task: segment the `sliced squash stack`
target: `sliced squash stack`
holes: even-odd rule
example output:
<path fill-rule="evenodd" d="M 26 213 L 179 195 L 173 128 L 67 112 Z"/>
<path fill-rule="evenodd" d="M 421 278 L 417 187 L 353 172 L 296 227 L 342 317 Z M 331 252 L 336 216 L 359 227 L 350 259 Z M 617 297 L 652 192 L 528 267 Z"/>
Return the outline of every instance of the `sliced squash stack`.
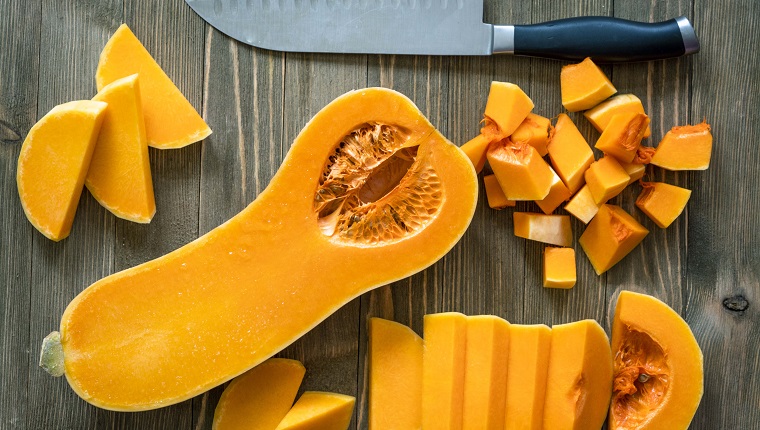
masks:
<path fill-rule="evenodd" d="M 625 257 L 647 235 L 648 230 L 620 207 L 606 204 L 638 180 L 644 189 L 635 204 L 661 228 L 669 226 L 685 208 L 690 194 L 689 190 L 663 183 L 641 182 L 649 163 L 670 170 L 705 170 L 709 165 L 712 142 L 709 125 L 704 123 L 693 126 L 677 126 L 667 133 L 656 149 L 642 145 L 642 140 L 651 136 L 650 121 L 639 98 L 632 94 L 614 95 L 617 91 L 603 71 L 587 58 L 581 63 L 564 66 L 560 75 L 563 106 L 570 112 L 585 111 L 584 115 L 601 134 L 592 147 L 604 154 L 597 158 L 588 142 L 567 114 L 559 113 L 553 127 L 549 119 L 531 112 L 534 104 L 526 94 L 514 84 L 493 81 L 486 106 L 481 133 L 462 146 L 479 172 L 489 166 L 483 178 L 489 207 L 497 209 L 513 206 L 520 201 L 534 201 L 543 213 L 514 212 L 514 231 L 516 236 L 564 247 L 573 247 L 569 215 L 553 213 L 560 207 L 588 226 L 579 242 L 597 273 L 601 275 Z M 556 276 L 551 267 L 545 267 L 544 286 L 562 289 L 575 283 L 575 271 L 567 270 L 569 254 L 565 254 L 559 274 L 563 282 L 554 282 L 545 276 Z"/>
<path fill-rule="evenodd" d="M 117 217 L 140 223 L 149 223 L 156 211 L 148 153 L 148 145 L 161 149 L 178 148 L 200 140 L 211 134 L 211 130 L 127 26 L 123 23 L 110 39 L 101 53 L 96 75 L 98 92 L 90 103 L 80 101 L 57 106 L 37 123 L 26 137 L 18 163 L 17 178 L 22 205 L 31 223 L 48 238 L 57 241 L 68 236 L 82 189 L 84 184 L 98 202 Z M 92 115 L 94 106 L 99 106 L 99 115 Z M 61 126 L 73 121 L 75 125 Z"/>

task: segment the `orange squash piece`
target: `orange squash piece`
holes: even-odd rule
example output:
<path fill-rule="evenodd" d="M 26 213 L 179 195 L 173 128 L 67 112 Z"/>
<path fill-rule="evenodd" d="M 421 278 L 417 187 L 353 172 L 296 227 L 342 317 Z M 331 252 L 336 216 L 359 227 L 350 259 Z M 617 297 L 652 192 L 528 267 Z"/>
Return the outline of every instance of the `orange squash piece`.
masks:
<path fill-rule="evenodd" d="M 85 185 L 98 202 L 116 216 L 134 222 L 149 223 L 156 211 L 149 159 L 147 142 L 139 90 L 138 75 L 132 75 L 125 78 L 119 79 L 104 87 L 92 100 L 107 102 L 108 105 L 85 181 Z"/>
<path fill-rule="evenodd" d="M 481 173 L 486 161 L 486 154 L 488 147 L 491 142 L 491 137 L 481 134 L 480 134 L 463 145 L 459 148 L 465 153 L 472 163 L 477 173 Z"/>
<path fill-rule="evenodd" d="M 507 198 L 498 182 L 496 176 L 492 174 L 493 175 L 488 175 L 483 178 L 488 203 L 491 208 L 499 210 L 508 207 L 512 207 L 516 206 L 516 201 L 507 199 Z"/>
<path fill-rule="evenodd" d="M 369 323 L 369 344 L 370 374 L 369 397 L 369 430 L 420 429 L 422 425 L 422 394 L 423 340 L 411 329 L 399 323 L 378 318 L 370 318 Z"/>
<path fill-rule="evenodd" d="M 632 94 L 621 94 L 610 98 L 591 109 L 584 112 L 584 115 L 600 133 L 604 131 L 614 115 L 628 112 L 635 113 L 646 114 L 642 102 L 638 97 Z M 646 138 L 651 135 L 651 130 L 648 125 L 643 137 Z"/>
<path fill-rule="evenodd" d="M 211 130 L 184 96 L 127 26 L 123 23 L 111 37 L 101 53 L 96 73 L 96 83 L 98 91 L 118 79 L 139 73 L 141 97 L 148 145 L 160 149 L 179 148 L 203 139 L 211 134 Z"/>
<path fill-rule="evenodd" d="M 618 206 L 606 204 L 601 207 L 580 238 L 579 242 L 598 275 L 604 273 L 630 253 L 644 238 L 648 234 L 648 230 L 641 225 L 632 217 Z"/>
<path fill-rule="evenodd" d="M 308 391 L 303 393 L 291 409 L 277 426 L 275 430 L 347 430 L 350 425 L 355 403 L 354 397 L 341 394 L 324 392 L 312 392 Z"/>
<path fill-rule="evenodd" d="M 590 190 L 587 184 L 586 184 L 576 193 L 564 207 L 565 210 L 577 218 L 585 224 L 588 224 L 596 215 L 599 209 L 600 205 L 596 203 Z"/>
<path fill-rule="evenodd" d="M 621 162 L 618 160 L 620 165 L 626 172 L 629 176 L 629 180 L 628 185 L 633 183 L 644 177 L 646 170 L 646 164 L 641 164 L 633 162 L 629 163 Z"/>
<path fill-rule="evenodd" d="M 600 205 L 619 194 L 630 182 L 630 177 L 618 162 L 613 157 L 605 156 L 590 165 L 585 174 L 586 182 L 593 197 L 596 204 Z"/>
<path fill-rule="evenodd" d="M 305 368 L 299 361 L 279 358 L 272 358 L 233 380 L 225 389 L 215 409 L 213 424 L 213 430 L 272 430 L 279 424 L 291 408 L 295 399 L 305 373 Z"/>
<path fill-rule="evenodd" d="M 551 342 L 544 409 L 543 428 L 555 430 L 581 430 L 602 428 L 606 419 L 611 393 L 613 371 L 612 366 L 612 358 L 609 340 L 601 326 L 594 320 L 584 320 L 571 323 L 552 326 Z"/>
<path fill-rule="evenodd" d="M 653 297 L 624 290 L 618 298 L 613 321 L 611 347 L 614 359 L 613 363 L 614 383 L 608 423 L 610 430 L 624 430 L 687 429 L 700 402 L 703 392 L 703 358 L 701 350 L 688 324 L 670 307 Z"/>
<path fill-rule="evenodd" d="M 569 190 L 562 181 L 557 174 L 552 171 L 553 175 L 553 179 L 549 193 L 543 200 L 537 200 L 536 203 L 544 213 L 548 215 L 554 212 L 555 209 L 562 203 L 568 200 L 572 196 Z"/>
<path fill-rule="evenodd" d="M 576 271 L 576 265 L 575 252 L 573 248 L 566 248 L 546 247 L 544 251 L 543 280 L 543 286 L 546 288 L 556 288 L 567 289 L 571 288 L 575 285 L 577 276 Z"/>
<path fill-rule="evenodd" d="M 56 106 L 32 127 L 23 142 L 18 160 L 16 180 L 22 207 L 31 224 L 46 237 L 54 241 L 60 241 L 69 235 L 87 172 L 107 105 L 106 103 L 95 101 L 75 101 Z"/>
<path fill-rule="evenodd" d="M 703 122 L 699 124 L 673 127 L 665 136 L 659 144 L 651 161 L 652 164 L 668 170 L 676 171 L 681 170 L 704 170 L 708 168 L 711 159 L 712 139 L 710 124 Z"/>
<path fill-rule="evenodd" d="M 549 215 L 533 213 L 519 212 L 513 213 L 514 228 L 514 232 L 516 236 L 545 243 L 566 247 L 572 246 L 572 230 L 569 216 L 565 215 Z"/>
<path fill-rule="evenodd" d="M 165 256 L 102 279 L 81 292 L 66 308 L 60 326 L 66 378 L 73 389 L 89 402 L 107 409 L 129 411 L 157 408 L 185 400 L 234 378 L 279 352 L 347 302 L 373 288 L 411 275 L 436 262 L 454 246 L 469 224 L 477 204 L 478 184 L 474 169 L 465 154 L 436 130 L 407 97 L 388 89 L 370 88 L 346 93 L 319 111 L 293 142 L 281 168 L 266 189 L 240 214 L 193 242 Z"/>
<path fill-rule="evenodd" d="M 585 184 L 584 173 L 594 160 L 593 151 L 570 118 L 565 114 L 560 114 L 548 145 L 548 151 L 553 168 L 563 181 L 572 194 L 577 191 Z"/>
<path fill-rule="evenodd" d="M 667 228 L 683 211 L 691 195 L 691 190 L 660 182 L 641 182 L 643 189 L 636 201 L 636 206 L 654 221 L 660 228 Z"/>
<path fill-rule="evenodd" d="M 523 325 L 511 324 L 510 329 L 510 350 L 508 368 L 505 430 L 542 430 L 543 413 L 551 342 L 551 329 L 545 325 Z"/>
<path fill-rule="evenodd" d="M 486 121 L 494 123 L 498 127 L 499 135 L 502 138 L 509 136 L 514 132 L 525 119 L 534 107 L 532 100 L 516 85 L 511 83 L 493 81 L 490 86 L 490 90 L 486 105 L 485 112 Z"/>
<path fill-rule="evenodd" d="M 534 147 L 538 152 L 541 157 L 547 156 L 548 152 L 547 145 L 552 127 L 549 119 L 531 112 L 512 134 L 510 138 L 513 142 L 526 143 Z"/>
<path fill-rule="evenodd" d="M 491 315 L 467 316 L 466 353 L 466 362 L 464 384 L 463 413 L 463 430 L 500 430 L 504 429 L 507 376 L 507 369 L 509 353 L 509 323 L 504 319 Z"/>
<path fill-rule="evenodd" d="M 596 143 L 595 148 L 601 150 L 607 155 L 614 156 L 619 162 L 631 163 L 636 155 L 639 147 L 644 136 L 645 131 L 649 124 L 650 120 L 645 114 L 628 112 L 614 115 Z"/>
<path fill-rule="evenodd" d="M 491 145 L 488 150 L 487 157 L 490 165 L 502 189 L 509 200 L 542 200 L 549 194 L 554 176 L 552 170 L 533 147 L 527 144 L 512 142 L 508 139 L 504 139 Z"/>
<path fill-rule="evenodd" d="M 590 109 L 614 94 L 617 90 L 605 74 L 590 58 L 586 58 L 581 63 L 566 65 L 562 67 L 560 78 L 562 104 L 568 111 L 573 112 Z"/>
<path fill-rule="evenodd" d="M 467 319 L 465 315 L 458 313 L 425 314 L 424 319 L 423 387 L 422 414 L 422 429 L 428 429 L 453 430 L 462 429 L 463 421 L 463 409 L 467 324 Z"/>

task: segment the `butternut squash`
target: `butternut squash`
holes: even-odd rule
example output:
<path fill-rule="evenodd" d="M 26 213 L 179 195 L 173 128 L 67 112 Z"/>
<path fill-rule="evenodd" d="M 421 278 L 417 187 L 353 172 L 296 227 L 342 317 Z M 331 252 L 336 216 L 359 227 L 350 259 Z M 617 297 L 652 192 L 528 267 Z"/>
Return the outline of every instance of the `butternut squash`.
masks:
<path fill-rule="evenodd" d="M 534 107 L 532 100 L 516 85 L 511 83 L 495 81 L 491 83 L 490 90 L 485 110 L 485 117 L 487 122 L 491 122 L 497 126 L 500 138 L 505 138 L 511 135 L 520 125 L 525 119 Z"/>
<path fill-rule="evenodd" d="M 553 169 L 561 178 L 572 194 L 582 187 L 585 182 L 584 175 L 585 171 L 594 160 L 593 151 L 585 139 L 567 114 L 560 114 L 558 118 L 547 148 Z"/>
<path fill-rule="evenodd" d="M 618 162 L 612 156 L 605 156 L 590 165 L 588 169 L 585 173 L 585 179 L 587 184 L 596 204 L 600 205 L 619 194 L 627 186 L 630 181 L 630 177 Z"/>
<path fill-rule="evenodd" d="M 596 203 L 590 190 L 587 183 L 576 193 L 564 207 L 565 210 L 577 218 L 585 224 L 588 224 L 596 215 L 601 205 Z"/>
<path fill-rule="evenodd" d="M 546 288 L 558 288 L 567 289 L 571 288 L 575 285 L 577 276 L 576 271 L 576 265 L 575 252 L 573 248 L 566 248 L 546 247 L 544 251 L 543 278 L 543 286 Z"/>
<path fill-rule="evenodd" d="M 646 164 L 641 164 L 633 162 L 629 163 L 619 161 L 620 166 L 624 169 L 629 176 L 629 180 L 628 185 L 633 183 L 644 177 L 646 170 Z"/>
<path fill-rule="evenodd" d="M 84 290 L 66 307 L 60 327 L 66 378 L 76 393 L 92 404 L 107 409 L 129 411 L 152 409 L 186 400 L 247 371 L 286 347 L 348 301 L 371 289 L 411 275 L 434 263 L 454 246 L 470 223 L 477 201 L 477 177 L 469 159 L 431 125 L 409 99 L 391 89 L 372 88 L 346 93 L 318 112 L 297 137 L 277 174 L 257 199 L 235 217 L 191 243 L 160 258 L 104 278 Z"/>
<path fill-rule="evenodd" d="M 607 155 L 613 156 L 620 162 L 631 163 L 635 157 L 650 121 L 648 117 L 642 113 L 627 112 L 614 115 L 596 143 L 595 148 L 603 152 Z"/>
<path fill-rule="evenodd" d="M 56 106 L 35 124 L 30 130 L 22 145 L 18 161 L 16 179 L 22 207 L 31 224 L 46 237 L 54 241 L 60 241 L 69 235 L 87 172 L 107 106 L 107 104 L 99 101 L 75 101 Z"/>
<path fill-rule="evenodd" d="M 531 112 L 512 134 L 509 139 L 514 142 L 527 143 L 535 148 L 541 157 L 547 156 L 548 152 L 547 146 L 552 127 L 549 119 Z"/>
<path fill-rule="evenodd" d="M 508 368 L 505 430 L 542 430 L 544 402 L 545 397 L 551 340 L 551 329 L 545 325 L 523 325 L 511 324 L 510 329 L 510 350 Z"/>
<path fill-rule="evenodd" d="M 636 201 L 636 206 L 648 216 L 661 228 L 667 228 L 683 211 L 691 195 L 691 190 L 660 182 L 642 182 L 643 189 Z"/>
<path fill-rule="evenodd" d="M 467 328 L 466 315 L 451 312 L 447 313 L 429 314 L 424 316 L 423 388 L 422 413 L 422 429 L 457 430 L 462 429 L 463 421 L 463 405 Z"/>
<path fill-rule="evenodd" d="M 305 368 L 299 361 L 279 358 L 274 358 L 268 360 L 233 380 L 225 389 L 215 409 L 212 430 L 273 430 L 282 420 L 291 408 L 295 399 L 305 373 Z"/>
<path fill-rule="evenodd" d="M 614 86 L 604 73 L 590 58 L 586 58 L 581 63 L 562 66 L 560 77 L 562 105 L 569 111 L 573 112 L 590 109 L 609 97 L 617 91 Z"/>
<path fill-rule="evenodd" d="M 699 124 L 673 127 L 665 136 L 659 144 L 654 155 L 651 160 L 651 164 L 655 165 L 668 170 L 704 170 L 708 168 L 711 159 L 712 137 L 710 125 L 705 122 Z"/>
<path fill-rule="evenodd" d="M 516 202 L 513 200 L 509 200 L 504 193 L 495 175 L 491 174 L 486 176 L 483 178 L 486 195 L 489 207 L 499 210 L 508 207 L 512 207 L 516 206 Z"/>
<path fill-rule="evenodd" d="M 514 233 L 516 236 L 545 243 L 566 247 L 572 246 L 572 230 L 569 216 L 565 215 L 547 215 L 534 213 L 518 212 L 513 213 Z"/>
<path fill-rule="evenodd" d="M 491 138 L 483 134 L 479 134 L 479 135 L 467 142 L 461 146 L 462 151 L 466 154 L 474 166 L 477 173 L 481 173 L 486 161 L 486 155 L 488 147 L 491 142 Z"/>
<path fill-rule="evenodd" d="M 98 91 L 118 79 L 139 73 L 142 105 L 144 113 L 146 136 L 148 145 L 160 149 L 179 148 L 203 139 L 211 134 L 211 130 L 189 102 L 162 69 L 126 24 L 122 24 L 111 37 L 101 52 L 96 73 L 96 83 Z"/>
<path fill-rule="evenodd" d="M 640 224 L 630 215 L 618 206 L 603 204 L 598 212 L 579 239 L 580 244 L 598 275 L 602 274 L 620 261 L 627 255 L 642 241 L 649 231 Z"/>
<path fill-rule="evenodd" d="M 553 179 L 548 195 L 543 200 L 536 200 L 536 204 L 540 207 L 543 212 L 548 215 L 553 213 L 560 204 L 566 201 L 571 197 L 571 193 L 556 173 L 552 169 Z"/>
<path fill-rule="evenodd" d="M 300 398 L 277 426 L 275 430 L 348 430 L 351 420 L 355 403 L 355 397 L 335 393 L 319 392 L 310 392 L 306 391 Z"/>
<path fill-rule="evenodd" d="M 621 94 L 610 98 L 591 109 L 588 110 L 583 114 L 600 133 L 604 131 L 614 115 L 628 112 L 645 114 L 645 110 L 641 101 L 638 97 L 632 94 Z M 651 135 L 651 131 L 648 125 L 643 137 L 646 138 Z"/>
<path fill-rule="evenodd" d="M 115 81 L 103 88 L 93 99 L 109 103 L 85 181 L 85 185 L 98 202 L 116 216 L 133 222 L 144 223 L 150 222 L 156 210 L 142 107 L 139 90 L 138 75 L 135 74 Z"/>
<path fill-rule="evenodd" d="M 490 165 L 502 189 L 509 200 L 540 200 L 546 198 L 551 188 L 554 174 L 549 166 L 532 146 L 524 143 L 515 143 L 506 138 L 498 142 L 494 142 L 488 149 L 487 157 Z"/>

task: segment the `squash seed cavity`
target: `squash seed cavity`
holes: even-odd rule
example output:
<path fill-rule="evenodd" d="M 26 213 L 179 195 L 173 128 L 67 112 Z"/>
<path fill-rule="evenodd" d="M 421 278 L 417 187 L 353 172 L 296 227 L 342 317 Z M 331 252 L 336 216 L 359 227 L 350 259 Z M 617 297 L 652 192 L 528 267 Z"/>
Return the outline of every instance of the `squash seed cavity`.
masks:
<path fill-rule="evenodd" d="M 647 334 L 625 326 L 623 336 L 624 340 L 614 359 L 614 370 L 613 393 L 611 416 L 615 423 L 613 428 L 626 429 L 633 429 L 638 428 L 647 421 L 652 414 L 657 410 L 667 393 L 669 386 L 669 378 L 670 372 L 666 359 L 666 355 L 661 346 Z"/>
<path fill-rule="evenodd" d="M 383 124 L 365 124 L 345 136 L 327 160 L 315 194 L 314 209 L 318 214 L 318 221 L 321 231 L 335 240 L 351 243 L 367 245 L 397 241 L 420 230 L 435 217 L 443 198 L 440 180 L 426 156 L 419 154 L 417 144 L 410 141 L 409 133 L 399 127 Z"/>

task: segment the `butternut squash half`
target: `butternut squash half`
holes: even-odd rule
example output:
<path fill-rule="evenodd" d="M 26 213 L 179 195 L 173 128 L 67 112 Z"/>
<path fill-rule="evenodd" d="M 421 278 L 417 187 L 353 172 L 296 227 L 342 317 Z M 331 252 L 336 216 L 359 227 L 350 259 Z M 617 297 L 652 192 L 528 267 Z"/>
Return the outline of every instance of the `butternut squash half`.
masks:
<path fill-rule="evenodd" d="M 437 261 L 456 244 L 471 221 L 477 201 L 477 178 L 471 162 L 463 152 L 439 133 L 407 97 L 388 89 L 372 88 L 347 93 L 320 110 L 299 134 L 275 177 L 257 199 L 235 217 L 193 242 L 162 257 L 105 278 L 88 287 L 71 302 L 63 314 L 60 330 L 65 375 L 73 390 L 91 404 L 111 410 L 134 411 L 157 408 L 188 399 L 245 372 L 293 342 L 347 302 L 370 289 L 412 275 Z"/>

